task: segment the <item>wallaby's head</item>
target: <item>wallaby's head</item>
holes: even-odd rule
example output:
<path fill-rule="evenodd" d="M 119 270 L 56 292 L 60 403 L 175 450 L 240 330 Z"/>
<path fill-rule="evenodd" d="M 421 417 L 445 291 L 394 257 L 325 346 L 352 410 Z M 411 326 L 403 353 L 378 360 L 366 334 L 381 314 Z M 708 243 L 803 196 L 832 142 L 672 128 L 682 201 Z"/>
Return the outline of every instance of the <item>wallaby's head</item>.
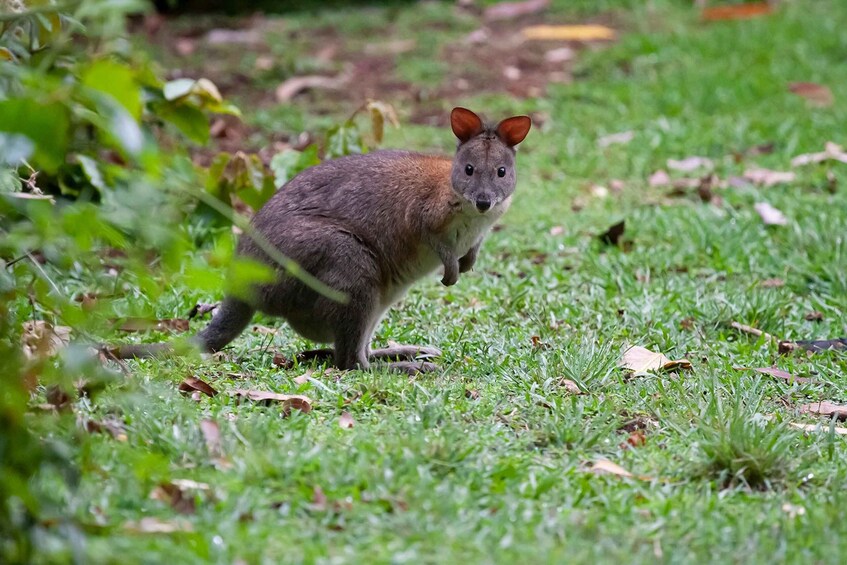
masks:
<path fill-rule="evenodd" d="M 505 119 L 493 127 L 485 125 L 477 114 L 465 108 L 457 107 L 451 113 L 451 127 L 459 142 L 457 152 L 453 165 L 451 178 L 453 190 L 481 213 L 485 213 L 510 197 L 514 190 L 516 182 L 515 167 L 515 147 L 525 138 L 531 126 L 531 119 L 527 116 L 518 116 Z"/>

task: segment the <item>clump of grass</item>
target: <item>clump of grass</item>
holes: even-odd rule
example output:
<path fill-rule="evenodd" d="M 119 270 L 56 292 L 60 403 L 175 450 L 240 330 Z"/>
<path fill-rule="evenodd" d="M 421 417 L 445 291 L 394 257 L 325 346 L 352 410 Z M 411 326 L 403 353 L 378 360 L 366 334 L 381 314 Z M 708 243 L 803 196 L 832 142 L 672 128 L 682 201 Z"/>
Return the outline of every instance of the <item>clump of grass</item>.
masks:
<path fill-rule="evenodd" d="M 784 424 L 770 421 L 757 411 L 761 398 L 754 401 L 735 399 L 730 407 L 725 407 L 717 396 L 709 405 L 706 416 L 702 419 L 698 428 L 696 444 L 699 454 L 697 461 L 697 474 L 714 479 L 723 486 L 728 488 L 740 485 L 757 490 L 769 490 L 786 478 L 794 467 L 796 452 L 792 453 L 792 447 L 797 437 Z"/>

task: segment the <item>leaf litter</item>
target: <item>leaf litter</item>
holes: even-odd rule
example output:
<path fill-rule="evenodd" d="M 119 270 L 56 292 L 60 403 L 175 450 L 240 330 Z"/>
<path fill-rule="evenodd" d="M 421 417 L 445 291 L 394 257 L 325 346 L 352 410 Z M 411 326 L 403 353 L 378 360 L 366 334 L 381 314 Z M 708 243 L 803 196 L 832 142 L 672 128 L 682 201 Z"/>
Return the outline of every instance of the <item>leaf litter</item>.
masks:
<path fill-rule="evenodd" d="M 620 365 L 624 369 L 633 371 L 636 374 L 654 371 L 671 371 L 677 369 L 688 370 L 692 368 L 691 362 L 687 359 L 671 360 L 660 352 L 654 352 L 646 348 L 638 346 L 632 346 L 624 352 Z"/>

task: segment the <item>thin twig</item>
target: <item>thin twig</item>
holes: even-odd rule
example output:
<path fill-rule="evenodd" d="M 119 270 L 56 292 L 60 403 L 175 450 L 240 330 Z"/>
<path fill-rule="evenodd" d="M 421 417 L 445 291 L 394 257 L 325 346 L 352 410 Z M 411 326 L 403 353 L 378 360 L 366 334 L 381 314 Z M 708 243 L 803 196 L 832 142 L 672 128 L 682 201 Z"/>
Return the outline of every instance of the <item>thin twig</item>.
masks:
<path fill-rule="evenodd" d="M 756 328 L 733 321 L 729 324 L 733 329 L 759 337 L 764 337 L 765 339 L 774 343 L 778 343 L 782 340 L 768 333 Z"/>

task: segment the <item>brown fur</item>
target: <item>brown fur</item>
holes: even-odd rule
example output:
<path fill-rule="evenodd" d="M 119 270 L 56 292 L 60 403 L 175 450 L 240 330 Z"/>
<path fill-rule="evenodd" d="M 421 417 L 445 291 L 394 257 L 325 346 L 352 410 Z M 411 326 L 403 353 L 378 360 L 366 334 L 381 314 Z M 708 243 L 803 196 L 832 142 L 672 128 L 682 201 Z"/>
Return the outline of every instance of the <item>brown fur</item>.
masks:
<path fill-rule="evenodd" d="M 281 272 L 276 282 L 255 287 L 248 300 L 227 297 L 211 323 L 194 339 L 206 351 L 218 350 L 240 334 L 256 310 L 285 318 L 293 329 L 311 341 L 333 343 L 335 365 L 343 369 L 368 368 L 368 344 L 378 321 L 389 307 L 403 296 L 412 283 L 443 265 L 445 286 L 455 284 L 459 274 L 472 268 L 481 242 L 490 227 L 508 208 L 515 185 L 514 146 L 524 138 L 531 124 L 525 116 L 506 119 L 495 127 L 487 127 L 470 111 L 457 107 L 452 115 L 453 130 L 460 142 L 454 159 L 402 151 L 379 151 L 327 161 L 301 173 L 279 190 L 253 218 L 253 228 L 278 250 L 321 281 L 350 297 L 346 305 L 321 296 L 293 277 Z M 238 244 L 238 254 L 273 264 L 250 237 L 244 236 Z M 165 345 L 120 347 L 121 357 L 161 353 Z M 370 356 L 391 357 L 385 349 Z M 394 364 L 407 371 L 410 364 Z M 408 356 L 410 349 L 404 348 L 402 356 Z"/>

